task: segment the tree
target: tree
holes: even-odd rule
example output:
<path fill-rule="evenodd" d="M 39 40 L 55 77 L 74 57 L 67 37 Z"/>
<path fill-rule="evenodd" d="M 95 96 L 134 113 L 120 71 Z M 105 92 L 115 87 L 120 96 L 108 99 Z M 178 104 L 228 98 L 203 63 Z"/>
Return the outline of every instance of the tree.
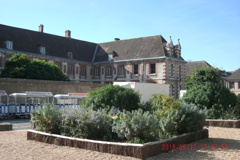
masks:
<path fill-rule="evenodd" d="M 219 107 L 222 107 L 222 109 L 229 107 L 229 105 L 234 106 L 235 106 L 237 102 L 237 98 L 235 94 L 234 94 L 228 89 L 220 84 L 221 75 L 219 70 L 214 68 L 199 68 L 201 69 L 196 69 L 193 74 L 189 77 L 188 77 L 186 82 L 187 92 L 183 97 L 183 101 L 184 100 L 189 103 L 193 103 L 199 107 L 204 108 L 204 107 L 211 108 L 212 106 L 216 106 L 220 109 Z"/>
<path fill-rule="evenodd" d="M 93 106 L 94 110 L 95 109 L 103 108 L 108 109 L 108 107 L 112 107 L 113 106 L 117 108 L 122 111 L 123 111 L 123 109 L 130 111 L 133 110 L 138 109 L 140 101 L 140 94 L 134 91 L 133 89 L 129 88 L 125 88 L 117 85 L 113 85 L 109 84 L 109 85 L 104 86 L 96 89 L 88 93 L 88 96 L 82 101 L 82 105 L 89 106 Z"/>
<path fill-rule="evenodd" d="M 55 65 L 50 63 L 43 60 L 32 60 L 28 58 L 25 54 L 14 54 L 10 59 L 10 60 L 6 62 L 5 68 L 2 70 L 1 77 L 8 78 L 19 78 L 30 79 L 49 80 L 61 80 L 65 81 L 69 79 L 62 73 L 62 72 L 59 67 Z"/>

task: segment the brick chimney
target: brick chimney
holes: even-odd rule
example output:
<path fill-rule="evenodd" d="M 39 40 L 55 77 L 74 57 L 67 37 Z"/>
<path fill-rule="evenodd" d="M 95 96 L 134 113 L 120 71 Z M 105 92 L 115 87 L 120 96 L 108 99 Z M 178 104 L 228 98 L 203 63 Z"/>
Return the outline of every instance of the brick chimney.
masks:
<path fill-rule="evenodd" d="M 70 38 L 71 38 L 71 31 L 70 30 L 66 30 L 65 33 L 65 37 Z"/>
<path fill-rule="evenodd" d="M 43 32 L 44 26 L 42 23 L 39 27 L 39 32 Z"/>

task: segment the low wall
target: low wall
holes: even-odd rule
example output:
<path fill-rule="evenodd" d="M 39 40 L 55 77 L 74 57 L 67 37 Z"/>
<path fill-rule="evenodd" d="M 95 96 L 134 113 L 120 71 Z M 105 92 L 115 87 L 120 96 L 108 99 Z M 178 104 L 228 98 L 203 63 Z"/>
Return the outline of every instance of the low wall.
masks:
<path fill-rule="evenodd" d="M 10 123 L 0 123 L 0 131 L 7 131 L 12 130 L 12 124 Z"/>
<path fill-rule="evenodd" d="M 35 140 L 41 142 L 58 145 L 61 146 L 66 146 L 86 149 L 91 150 L 108 153 L 121 155 L 134 157 L 142 159 L 146 159 L 146 158 L 154 156 L 170 151 L 170 149 L 163 148 L 163 146 L 169 145 L 171 144 L 177 146 L 194 142 L 195 141 L 203 139 L 208 138 L 208 131 L 207 129 L 203 129 L 203 130 L 191 133 L 184 134 L 179 136 L 164 140 L 142 144 L 120 143 L 100 141 L 91 140 L 85 139 L 71 138 L 69 137 L 52 134 L 45 133 L 32 130 L 28 130 L 27 135 L 27 140 Z"/>
<path fill-rule="evenodd" d="M 220 120 L 210 119 L 206 119 L 206 125 L 209 126 L 221 127 L 232 128 L 240 128 L 240 120 Z"/>
<path fill-rule="evenodd" d="M 40 80 L 20 79 L 4 78 L 0 78 L 0 90 L 4 90 L 8 93 L 6 94 L 17 93 L 23 93 L 26 91 L 48 92 L 52 92 L 55 96 L 55 94 L 77 93 L 85 93 L 95 89 L 95 88 L 103 86 L 100 84 L 94 84 L 87 82 L 82 82 L 62 81 L 56 81 Z M 6 101 L 3 96 L 3 100 L 2 102 L 3 104 L 5 100 Z"/>

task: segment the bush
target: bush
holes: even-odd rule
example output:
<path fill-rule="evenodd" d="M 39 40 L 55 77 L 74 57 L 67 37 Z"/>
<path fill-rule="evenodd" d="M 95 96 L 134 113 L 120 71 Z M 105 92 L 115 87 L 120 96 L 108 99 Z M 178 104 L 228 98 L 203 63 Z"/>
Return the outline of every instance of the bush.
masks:
<path fill-rule="evenodd" d="M 129 142 L 137 142 L 137 143 L 141 142 L 141 143 L 145 142 L 150 141 L 158 137 L 159 126 L 158 123 L 158 119 L 156 115 L 149 112 L 148 111 L 144 112 L 143 112 L 142 108 L 137 110 L 129 111 L 125 111 L 121 112 L 119 118 L 114 120 L 113 123 L 112 131 L 116 133 L 118 133 L 117 134 L 119 138 L 127 140 Z"/>
<path fill-rule="evenodd" d="M 160 133 L 160 137 L 164 138 L 168 138 L 176 135 L 180 135 L 180 134 L 192 132 L 203 129 L 203 127 L 205 124 L 205 117 L 203 113 L 199 111 L 197 107 L 191 104 L 187 104 L 183 102 L 181 102 L 179 107 L 174 111 L 169 111 L 167 117 L 165 118 L 160 120 L 160 125 L 161 129 Z"/>
<path fill-rule="evenodd" d="M 112 135 L 113 137 L 112 130 L 112 120 L 111 116 L 109 116 L 105 110 L 101 109 L 99 109 L 96 111 L 90 108 L 76 107 L 78 108 L 64 108 L 62 112 L 63 116 L 62 123 L 62 127 L 61 131 L 62 135 L 73 137 L 83 138 L 99 140 L 112 140 Z"/>
<path fill-rule="evenodd" d="M 63 74 L 59 67 L 51 63 L 47 62 L 43 60 L 31 60 L 24 54 L 15 54 L 9 59 L 11 60 L 7 61 L 5 67 L 2 71 L 0 76 L 6 78 L 20 78 L 31 79 L 50 80 L 58 80 L 65 81 L 69 80 L 68 77 Z"/>
<path fill-rule="evenodd" d="M 49 133 L 60 134 L 60 128 L 59 124 L 61 123 L 61 115 L 59 111 L 55 106 L 54 104 L 46 104 L 48 105 L 44 105 L 42 108 L 38 108 L 32 111 L 31 114 L 31 120 L 35 127 L 34 127 L 37 131 L 41 131 Z"/>
<path fill-rule="evenodd" d="M 162 118 L 166 117 L 168 112 L 176 110 L 179 106 L 179 102 L 175 99 L 166 95 L 160 94 L 155 94 L 153 95 L 152 95 L 151 99 L 146 103 L 146 107 L 148 111 L 154 112 L 161 118 Z"/>
<path fill-rule="evenodd" d="M 102 87 L 98 88 L 88 93 L 88 96 L 82 101 L 82 105 L 89 106 L 93 106 L 93 107 L 95 110 L 101 108 L 108 109 L 108 108 L 113 106 L 121 110 L 121 111 L 125 109 L 126 110 L 130 111 L 138 108 L 139 106 L 140 101 L 140 97 L 139 93 L 138 93 L 133 90 L 129 88 L 119 87 L 121 86 L 115 85 L 110 85 L 112 84 Z"/>

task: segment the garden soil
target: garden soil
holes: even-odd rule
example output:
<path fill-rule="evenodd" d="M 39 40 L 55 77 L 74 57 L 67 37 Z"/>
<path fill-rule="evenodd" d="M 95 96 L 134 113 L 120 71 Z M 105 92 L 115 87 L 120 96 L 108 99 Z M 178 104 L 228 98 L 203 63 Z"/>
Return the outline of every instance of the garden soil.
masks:
<path fill-rule="evenodd" d="M 75 148 L 62 146 L 58 146 L 29 140 L 27 140 L 27 131 L 26 130 L 22 131 L 6 131 L 0 132 L 0 159 L 3 160 L 68 160 L 136 160 L 137 158 L 128 157 L 93 151 Z M 161 154 L 157 156 L 148 158 L 149 160 L 168 159 L 166 160 L 175 159 L 183 160 L 190 159 L 188 160 L 197 159 L 201 160 L 205 159 L 228 160 L 236 159 L 240 157 L 240 128 L 231 128 L 209 127 L 209 139 L 205 139 L 197 141 L 191 144 L 182 144 L 185 148 L 181 149 L 173 150 L 167 153 Z"/>

